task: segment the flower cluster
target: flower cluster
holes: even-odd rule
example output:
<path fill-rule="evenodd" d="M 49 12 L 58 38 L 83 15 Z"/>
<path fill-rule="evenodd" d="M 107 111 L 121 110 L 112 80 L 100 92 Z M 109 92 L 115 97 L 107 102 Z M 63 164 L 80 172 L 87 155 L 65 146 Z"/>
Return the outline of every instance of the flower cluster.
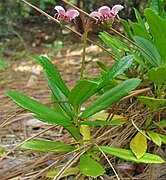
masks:
<path fill-rule="evenodd" d="M 108 6 L 104 6 L 100 7 L 97 11 L 94 11 L 91 13 L 90 14 L 91 17 L 95 17 L 97 18 L 99 23 L 103 22 L 110 23 L 112 24 L 114 20 L 115 19 L 119 20 L 118 12 L 124 8 L 122 5 L 115 5 L 111 10 Z M 57 19 L 62 22 L 72 22 L 70 21 L 75 20 L 76 17 L 79 16 L 79 12 L 77 10 L 73 9 L 68 9 L 66 12 L 65 9 L 61 6 L 55 6 L 55 8 L 54 8 L 57 12 L 54 17 Z"/>
<path fill-rule="evenodd" d="M 93 12 L 89 14 L 91 15 L 89 16 L 96 17 L 100 23 L 103 22 L 109 23 L 113 23 L 114 19 L 120 20 L 118 19 L 120 19 L 118 13 L 118 12 L 124 8 L 122 5 L 116 5 L 111 8 L 113 9 L 111 9 L 107 6 L 103 6 L 98 9 L 97 11 L 93 11 Z"/>
<path fill-rule="evenodd" d="M 67 22 L 65 21 L 72 22 L 70 21 L 75 20 L 76 17 L 79 16 L 79 12 L 77 10 L 73 9 L 68 9 L 66 12 L 65 9 L 61 6 L 55 6 L 54 10 L 55 9 L 58 13 L 57 13 L 53 16 L 60 21 L 63 22 Z"/>

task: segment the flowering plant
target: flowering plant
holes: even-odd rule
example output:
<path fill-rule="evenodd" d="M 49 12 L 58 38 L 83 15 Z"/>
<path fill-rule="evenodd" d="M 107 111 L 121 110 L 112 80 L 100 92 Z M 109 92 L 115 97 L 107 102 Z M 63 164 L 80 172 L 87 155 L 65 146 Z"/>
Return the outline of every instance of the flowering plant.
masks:
<path fill-rule="evenodd" d="M 103 6 L 98 9 L 97 11 L 92 11 L 94 12 L 90 13 L 90 16 L 98 18 L 98 22 L 101 23 L 103 22 L 107 24 L 112 24 L 116 18 L 118 20 L 120 19 L 118 13 L 118 12 L 124 8 L 122 5 L 116 5 L 111 8 L 113 9 L 111 9 L 107 6 Z"/>
<path fill-rule="evenodd" d="M 136 57 L 131 54 L 124 56 L 124 53 L 121 57 L 117 57 L 116 61 L 112 67 L 105 67 L 106 71 L 101 76 L 94 79 L 84 79 L 83 73 L 84 65 L 81 69 L 81 78 L 75 85 L 72 90 L 69 90 L 62 78 L 57 68 L 53 65 L 49 59 L 43 56 L 30 56 L 34 59 L 41 65 L 44 70 L 44 73 L 49 85 L 51 94 L 51 104 L 55 103 L 51 108 L 23 94 L 16 91 L 6 91 L 7 95 L 16 103 L 21 107 L 34 113 L 36 119 L 51 124 L 56 124 L 65 128 L 72 137 L 75 142 L 71 145 L 60 142 L 51 142 L 40 140 L 32 140 L 27 142 L 22 145 L 22 148 L 51 152 L 67 152 L 75 154 L 58 173 L 54 173 L 54 179 L 58 179 L 62 176 L 63 172 L 73 166 L 70 172 L 72 174 L 76 174 L 80 172 L 86 176 L 89 176 L 95 178 L 105 173 L 105 170 L 100 163 L 100 158 L 96 152 L 100 151 L 103 155 L 107 154 L 112 155 L 125 160 L 140 163 L 163 163 L 164 161 L 160 156 L 148 153 L 146 153 L 146 139 L 144 134 L 138 133 L 130 144 L 130 149 L 119 148 L 107 145 L 103 146 L 98 146 L 99 138 L 93 138 L 96 136 L 91 136 L 90 126 L 120 126 L 124 123 L 116 119 L 112 120 L 107 119 L 104 121 L 100 121 L 96 118 L 92 120 L 94 115 L 98 115 L 99 112 L 109 107 L 125 97 L 141 84 L 141 80 L 138 78 L 131 78 L 127 77 L 118 79 L 117 76 L 124 74 L 132 64 Z M 108 6 L 103 6 L 96 11 L 92 12 L 90 16 L 98 18 L 98 22 L 102 23 L 110 23 L 112 24 L 115 19 L 119 19 L 118 12 L 124 7 L 121 5 L 115 5 L 111 10 Z M 64 23 L 70 22 L 80 15 L 78 11 L 74 9 L 65 10 L 62 6 L 56 6 L 55 9 L 57 12 L 54 17 Z M 98 97 L 91 102 L 82 113 L 81 109 L 82 105 L 94 95 L 98 95 Z M 85 31 L 83 54 L 83 62 L 85 59 L 85 55 L 87 35 L 87 31 Z M 112 83 L 115 85 L 105 91 L 104 89 Z M 103 40 L 104 38 L 108 41 L 109 37 L 103 34 Z M 139 148 L 140 139 L 144 144 Z M 111 166 L 115 174 L 118 176 L 115 169 Z M 148 131 L 152 138 L 154 133 Z M 109 164 L 111 164 L 109 160 L 107 160 Z"/>
<path fill-rule="evenodd" d="M 58 5 L 59 6 L 55 6 L 54 10 L 55 9 L 58 13 L 55 14 L 54 17 L 64 23 L 69 22 L 71 22 L 73 19 L 73 22 L 78 15 L 79 17 L 79 12 L 77 10 L 73 9 L 68 9 L 66 12 L 65 9 L 63 7 Z"/>

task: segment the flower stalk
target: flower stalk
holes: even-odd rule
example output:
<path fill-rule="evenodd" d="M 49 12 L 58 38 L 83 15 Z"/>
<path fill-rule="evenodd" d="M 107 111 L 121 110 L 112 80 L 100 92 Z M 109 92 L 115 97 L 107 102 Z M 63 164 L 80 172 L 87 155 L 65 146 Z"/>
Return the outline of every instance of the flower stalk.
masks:
<path fill-rule="evenodd" d="M 80 79 L 83 79 L 84 72 L 85 66 L 85 62 L 86 50 L 87 42 L 89 27 L 89 23 L 87 23 L 84 27 L 84 32 L 83 41 L 83 45 L 82 60 L 81 71 L 80 75 Z"/>

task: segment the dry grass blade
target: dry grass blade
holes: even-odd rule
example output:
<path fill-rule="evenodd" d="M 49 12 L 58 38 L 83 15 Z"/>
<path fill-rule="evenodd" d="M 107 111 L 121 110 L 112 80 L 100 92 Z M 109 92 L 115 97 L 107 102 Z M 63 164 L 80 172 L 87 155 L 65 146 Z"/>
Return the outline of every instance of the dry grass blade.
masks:
<path fill-rule="evenodd" d="M 4 128 L 2 127 L 6 126 L 7 123 L 13 118 L 19 114 L 25 111 L 26 110 L 19 110 L 21 111 L 17 112 L 4 121 L 2 121 L 4 122 L 0 124 L 0 128 Z"/>
<path fill-rule="evenodd" d="M 151 139 L 144 133 L 137 127 L 133 120 L 133 118 L 131 118 L 131 121 L 133 125 L 135 128 L 135 130 L 136 128 L 138 132 L 139 132 L 144 136 L 151 141 Z"/>
<path fill-rule="evenodd" d="M 103 155 L 111 167 L 116 176 L 118 180 L 120 180 L 120 178 L 112 164 L 106 155 L 102 150 L 97 144 L 95 144 Z"/>
<path fill-rule="evenodd" d="M 53 180 L 59 180 L 65 171 L 70 167 L 71 167 L 72 164 L 76 162 L 74 161 L 77 161 L 80 157 L 82 155 L 87 151 L 85 150 L 81 151 L 81 152 L 76 154 L 73 158 L 69 160 L 66 164 L 59 172 L 54 178 Z"/>
<path fill-rule="evenodd" d="M 6 153 L 1 156 L 0 161 L 4 159 L 5 158 L 16 149 L 22 145 L 26 142 L 34 138 L 35 137 L 36 137 L 45 132 L 57 126 L 58 125 L 54 125 L 54 126 L 49 127 L 46 129 L 45 129 L 42 131 L 29 138 L 15 146 L 15 147 Z"/>

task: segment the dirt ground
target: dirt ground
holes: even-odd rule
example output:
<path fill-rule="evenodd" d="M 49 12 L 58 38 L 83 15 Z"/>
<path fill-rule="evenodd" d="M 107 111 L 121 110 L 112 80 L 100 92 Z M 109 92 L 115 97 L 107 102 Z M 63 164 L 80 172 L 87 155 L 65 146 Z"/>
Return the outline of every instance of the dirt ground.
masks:
<path fill-rule="evenodd" d="M 25 27 L 24 22 L 20 28 L 24 27 L 24 32 L 21 33 L 27 49 L 24 53 L 24 46 L 18 47 L 17 52 L 19 53 L 14 53 L 17 44 L 21 44 L 20 39 L 11 36 L 11 41 L 15 45 L 7 48 L 4 54 L 5 59 L 11 63 L 5 71 L 0 72 L 0 152 L 4 152 L 5 156 L 0 154 L 0 180 L 16 180 L 45 179 L 44 176 L 45 172 L 54 167 L 53 165 L 59 163 L 59 167 L 62 167 L 64 162 L 71 158 L 70 156 L 65 156 L 64 154 L 48 153 L 40 153 L 33 151 L 24 151 L 18 147 L 25 140 L 32 137 L 40 139 L 59 141 L 68 143 L 72 143 L 73 141 L 65 131 L 65 130 L 57 126 L 54 126 L 35 120 L 32 114 L 23 110 L 13 103 L 5 94 L 5 90 L 16 90 L 36 99 L 37 100 L 43 103 L 48 103 L 50 95 L 48 86 L 41 67 L 33 60 L 27 54 L 40 55 L 44 55 L 50 58 L 60 72 L 64 81 L 66 82 L 70 90 L 79 79 L 81 65 L 82 43 L 82 39 L 72 34 L 65 31 L 59 35 L 57 31 L 63 31 L 59 26 L 51 24 L 49 29 L 49 23 L 44 26 L 34 26 L 34 19 L 29 25 Z M 166 179 L 165 165 L 148 165 L 123 162 L 118 165 L 115 158 L 112 158 L 112 161 L 122 179 L 140 179 Z M 112 65 L 113 61 L 102 49 L 95 45 L 88 44 L 87 50 L 85 74 L 93 76 L 99 74 L 99 70 L 96 62 L 99 61 L 105 62 L 108 66 Z M 125 146 L 130 140 L 131 134 L 135 131 L 133 127 L 130 126 L 125 129 L 104 129 L 110 131 L 110 136 L 116 136 L 115 141 L 109 144 L 119 147 Z M 116 179 L 112 172 L 104 160 L 102 160 L 109 172 L 99 179 Z M 165 148 L 162 147 L 159 152 L 165 159 Z M 107 143 L 108 135 L 100 141 Z M 75 179 L 82 179 L 84 178 L 80 175 Z M 55 28 L 55 31 L 49 30 Z M 63 162 L 59 162 L 62 158 Z"/>

